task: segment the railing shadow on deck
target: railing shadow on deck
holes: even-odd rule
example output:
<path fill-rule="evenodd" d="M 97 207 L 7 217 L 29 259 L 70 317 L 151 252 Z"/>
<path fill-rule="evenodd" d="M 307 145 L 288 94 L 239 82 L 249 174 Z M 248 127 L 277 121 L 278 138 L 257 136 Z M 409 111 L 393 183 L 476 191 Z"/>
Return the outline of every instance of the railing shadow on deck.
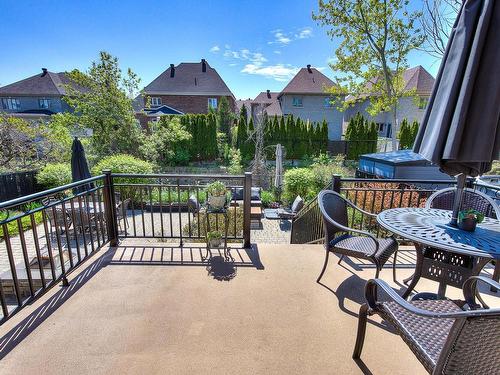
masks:
<path fill-rule="evenodd" d="M 98 254 L 98 258 L 71 280 L 69 286 L 60 286 L 60 289 L 19 323 L 8 332 L 0 338 L 0 360 L 3 358 L 26 338 L 40 325 L 56 311 L 94 276 L 104 267 L 107 265 L 112 258 L 114 253 L 113 249 L 102 253 Z"/>
<path fill-rule="evenodd" d="M 199 266 L 206 267 L 209 263 L 210 258 L 220 257 L 224 255 L 222 249 L 212 249 L 211 254 L 207 254 L 207 250 L 203 245 L 199 246 L 187 246 L 157 245 L 146 246 L 130 245 L 117 247 L 114 255 L 108 264 L 113 265 L 134 265 L 157 266 Z M 228 248 L 232 258 L 232 262 L 235 267 L 253 267 L 260 271 L 266 269 L 261 262 L 257 244 L 252 244 L 250 248 L 234 247 L 229 246 Z"/>

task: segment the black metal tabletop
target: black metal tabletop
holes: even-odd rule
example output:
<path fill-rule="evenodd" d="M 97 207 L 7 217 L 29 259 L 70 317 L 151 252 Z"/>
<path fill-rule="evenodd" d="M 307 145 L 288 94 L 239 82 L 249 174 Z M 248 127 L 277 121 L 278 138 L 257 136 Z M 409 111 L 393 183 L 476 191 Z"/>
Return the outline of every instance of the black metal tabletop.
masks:
<path fill-rule="evenodd" d="M 461 254 L 484 258 L 500 259 L 500 221 L 486 217 L 483 222 L 479 224 L 474 232 L 468 232 L 460 229 L 449 224 L 451 217 L 451 211 L 435 209 L 421 208 L 395 208 L 383 211 L 377 215 L 377 220 L 380 225 L 386 229 L 404 238 L 426 245 L 441 249 L 455 252 Z"/>

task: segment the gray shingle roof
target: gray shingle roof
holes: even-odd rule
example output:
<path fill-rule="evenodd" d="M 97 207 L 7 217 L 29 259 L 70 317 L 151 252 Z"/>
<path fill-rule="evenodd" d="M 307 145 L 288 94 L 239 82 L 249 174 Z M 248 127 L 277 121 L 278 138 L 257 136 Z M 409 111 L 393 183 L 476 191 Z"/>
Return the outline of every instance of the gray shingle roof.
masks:
<path fill-rule="evenodd" d="M 435 80 L 433 76 L 420 65 L 413 68 L 407 69 L 403 74 L 403 78 L 406 84 L 405 90 L 409 91 L 414 89 L 416 90 L 416 94 L 424 96 L 428 95 L 429 96 L 431 95 L 433 87 Z"/>
<path fill-rule="evenodd" d="M 322 73 L 315 68 L 310 68 L 310 72 L 308 68 L 301 68 L 279 95 L 280 96 L 287 93 L 306 94 L 324 94 L 326 89 L 336 85 L 334 82 Z"/>
<path fill-rule="evenodd" d="M 5 86 L 0 87 L 0 95 L 24 96 L 31 95 L 37 95 L 58 96 L 65 95 L 66 91 L 63 86 L 65 84 L 69 84 L 70 80 L 65 72 L 56 73 L 48 71 L 45 74 L 41 73 Z"/>
<path fill-rule="evenodd" d="M 182 63 L 174 68 L 174 76 L 171 78 L 171 67 L 166 70 L 143 89 L 146 94 L 169 95 L 207 95 L 234 96 L 215 69 L 211 67 L 206 62 L 206 72 L 202 72 L 202 62 L 197 63 Z"/>
<path fill-rule="evenodd" d="M 269 90 L 269 96 L 267 91 L 259 93 L 256 97 L 255 96 L 254 102 L 261 103 L 272 103 L 278 100 L 279 92 L 270 92 Z"/>

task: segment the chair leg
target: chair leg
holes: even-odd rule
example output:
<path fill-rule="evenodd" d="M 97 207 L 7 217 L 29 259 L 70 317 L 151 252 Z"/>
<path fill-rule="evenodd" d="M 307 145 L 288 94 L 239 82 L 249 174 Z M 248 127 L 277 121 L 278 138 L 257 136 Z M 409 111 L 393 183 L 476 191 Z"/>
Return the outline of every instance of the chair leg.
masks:
<path fill-rule="evenodd" d="M 396 271 L 397 257 L 397 253 L 398 253 L 396 249 L 396 252 L 394 254 L 393 267 L 392 265 L 393 271 L 393 281 L 396 282 L 397 282 L 396 275 Z"/>
<path fill-rule="evenodd" d="M 344 257 L 344 255 L 341 255 L 340 260 L 339 258 L 338 264 L 340 265 Z"/>
<path fill-rule="evenodd" d="M 367 319 L 368 313 L 368 304 L 364 303 L 360 308 L 358 319 L 358 328 L 356 341 L 355 346 L 352 357 L 354 359 L 359 359 L 362 351 L 366 332 Z"/>
<path fill-rule="evenodd" d="M 379 269 L 378 265 L 376 265 L 376 269 L 375 278 L 378 278 L 379 276 L 380 269 Z"/>
<path fill-rule="evenodd" d="M 500 260 L 495 260 L 495 265 L 494 272 L 492 278 L 494 281 L 498 282 L 500 278 Z M 490 287 L 490 291 L 495 292 L 497 292 L 497 289 L 493 287 Z"/>
<path fill-rule="evenodd" d="M 324 264 L 321 272 L 318 278 L 317 277 L 317 282 L 319 282 L 323 275 L 327 267 L 328 263 L 329 255 L 330 252 L 327 248 L 326 252 Z"/>

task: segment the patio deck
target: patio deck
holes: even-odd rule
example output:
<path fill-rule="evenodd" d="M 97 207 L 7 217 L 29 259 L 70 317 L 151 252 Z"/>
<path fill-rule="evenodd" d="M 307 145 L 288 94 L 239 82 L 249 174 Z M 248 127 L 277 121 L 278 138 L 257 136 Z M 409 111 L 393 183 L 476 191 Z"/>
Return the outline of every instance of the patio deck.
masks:
<path fill-rule="evenodd" d="M 373 265 L 348 259 L 339 267 L 334 256 L 320 286 L 315 281 L 323 263 L 324 249 L 318 245 L 272 245 L 260 243 L 251 250 L 233 249 L 232 253 L 236 263 L 236 274 L 222 270 L 214 270 L 216 275 L 228 276 L 229 281 L 220 281 L 208 274 L 202 257 L 204 248 L 173 248 L 164 243 L 152 244 L 130 239 L 122 242 L 118 248 L 103 249 L 71 276 L 69 288 L 56 287 L 6 322 L 0 329 L 0 374 L 167 374 L 359 374 L 422 374 L 427 373 L 399 338 L 376 318 L 370 321 L 361 363 L 351 359 L 356 332 L 358 307 L 363 301 L 364 282 L 374 275 Z M 398 280 L 408 276 L 412 273 L 413 255 L 412 251 L 403 251 L 399 257 Z M 436 290 L 436 283 L 422 280 L 418 290 Z M 384 269 L 380 276 L 387 281 L 392 279 L 391 269 Z M 449 288 L 450 295 L 460 297 L 459 289 Z M 498 304 L 495 297 L 487 296 L 486 300 L 494 306 Z"/>

